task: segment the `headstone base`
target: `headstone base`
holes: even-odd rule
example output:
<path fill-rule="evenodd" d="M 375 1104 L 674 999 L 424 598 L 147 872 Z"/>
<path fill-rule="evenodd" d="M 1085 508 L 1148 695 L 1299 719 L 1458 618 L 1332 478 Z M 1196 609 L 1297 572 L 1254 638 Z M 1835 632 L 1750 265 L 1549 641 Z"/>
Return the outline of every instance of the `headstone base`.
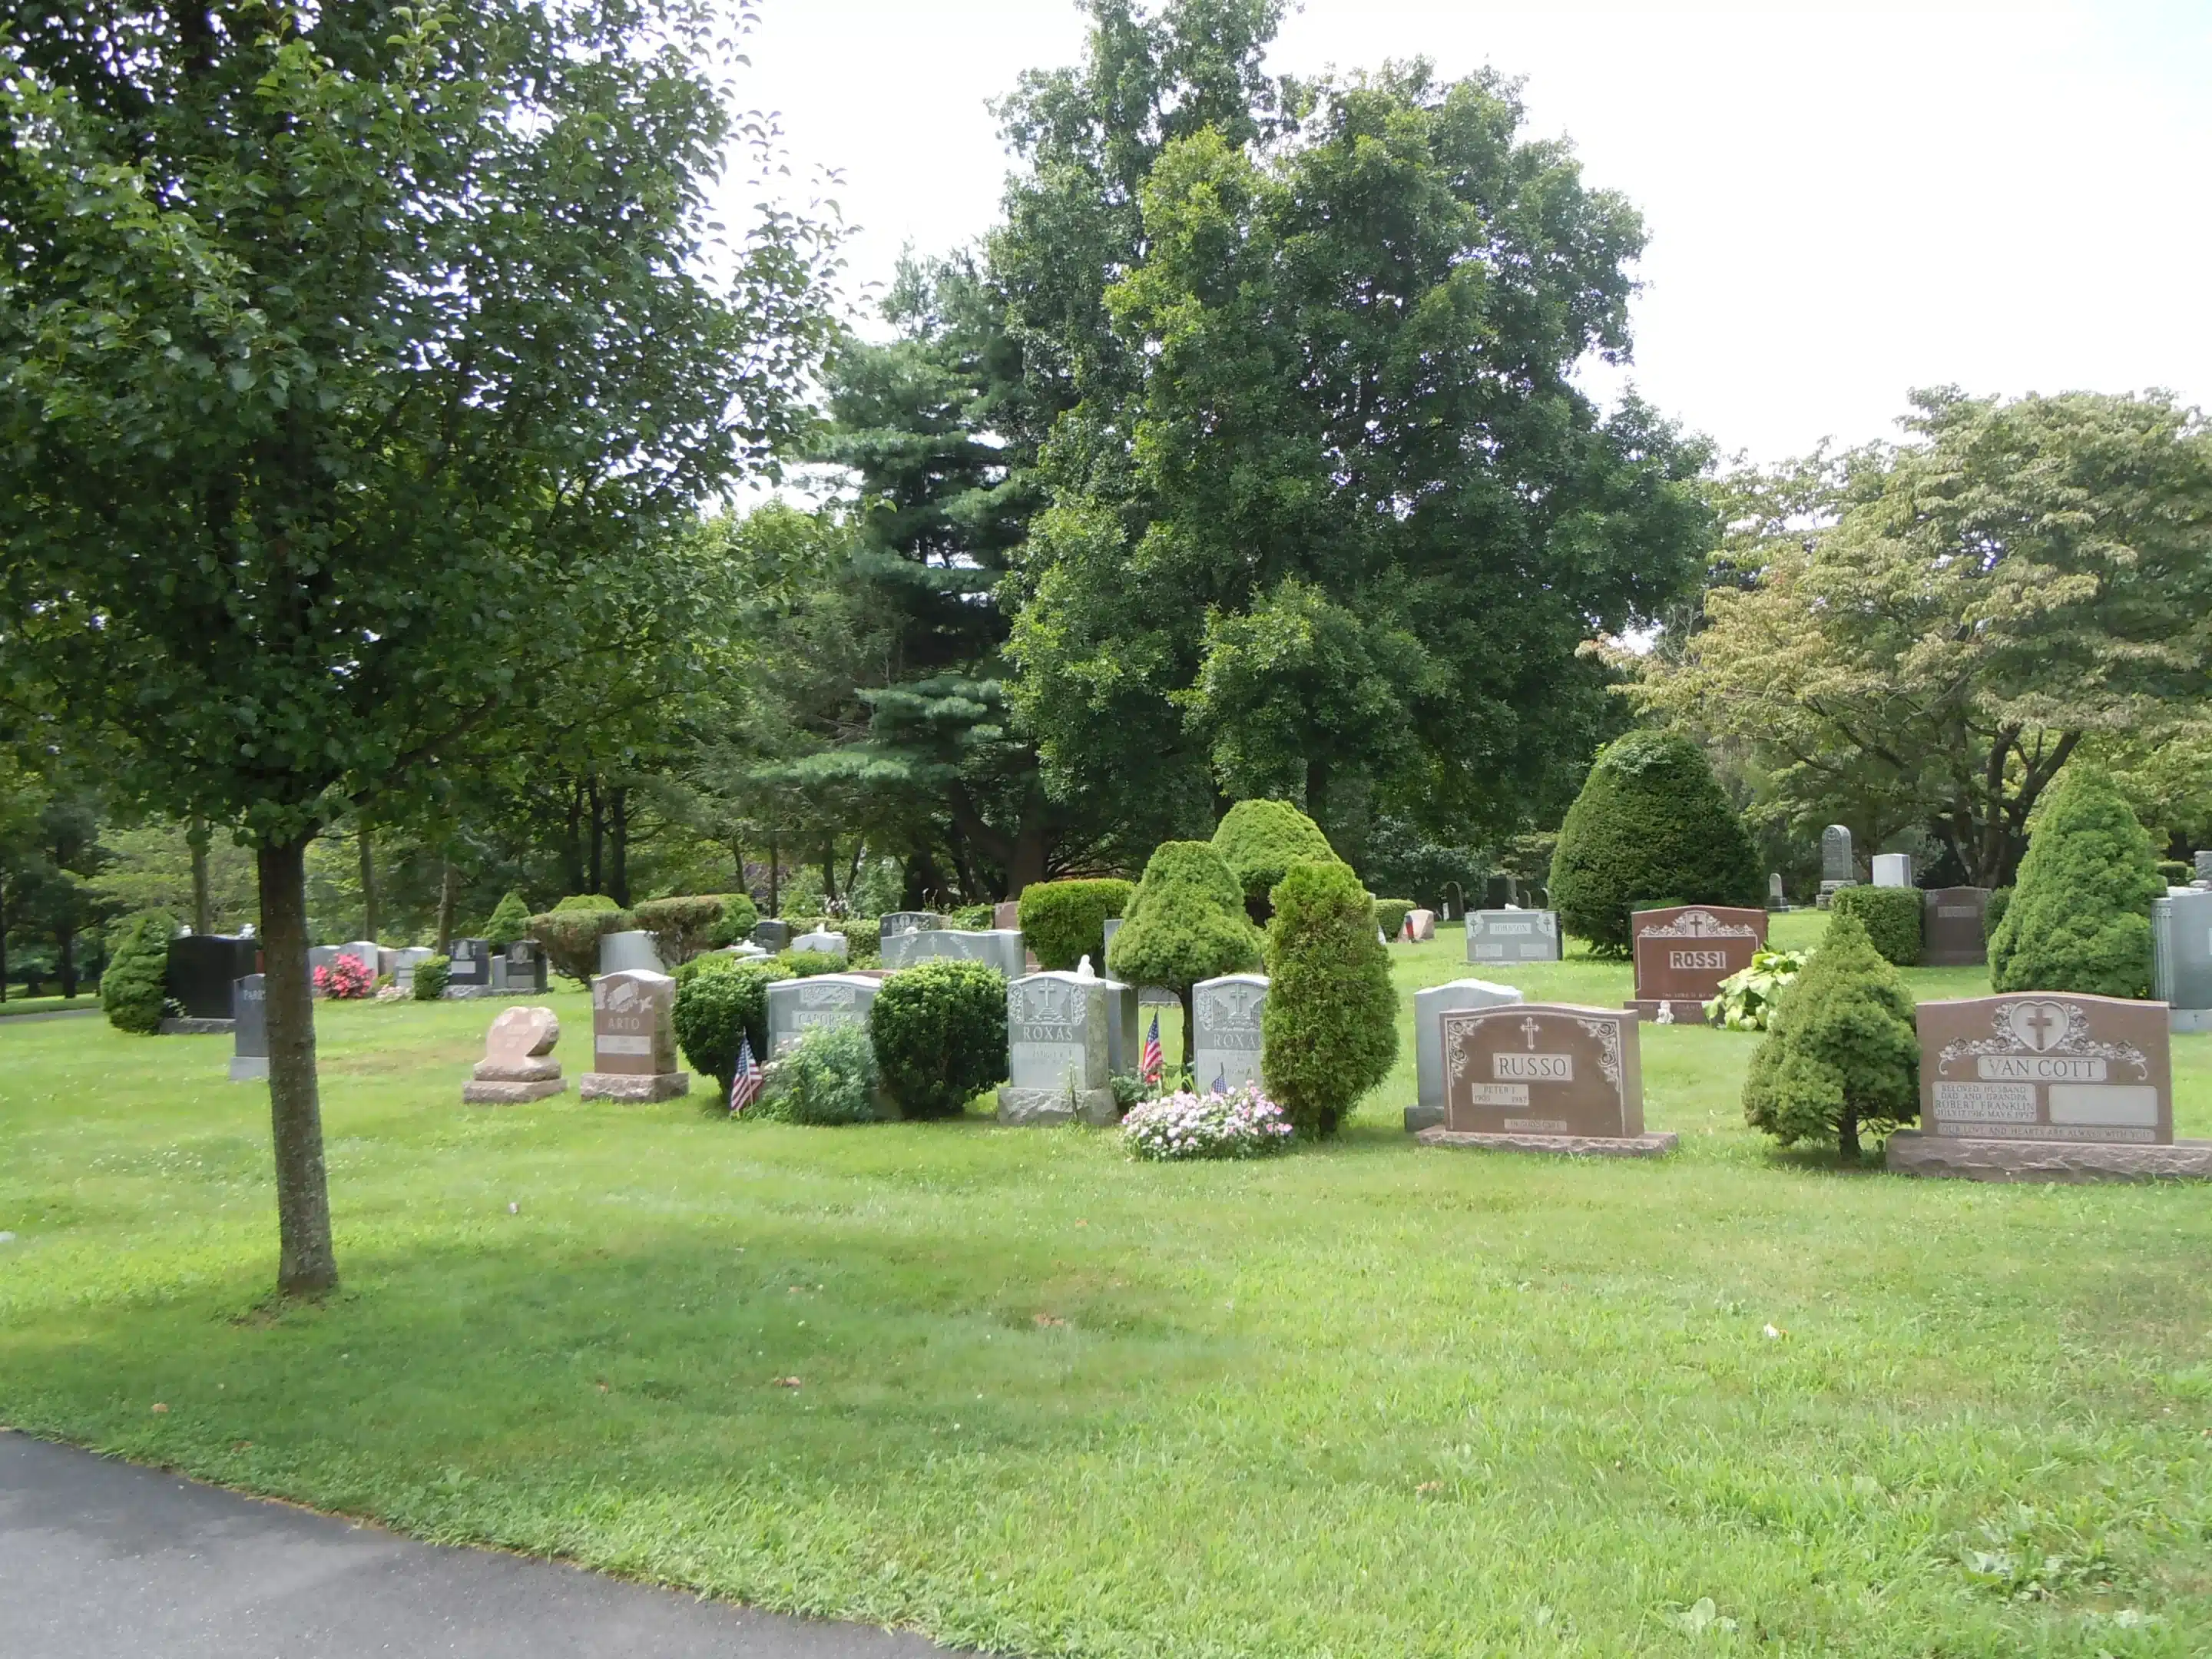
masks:
<path fill-rule="evenodd" d="M 1624 1008 L 1636 1012 L 1642 1021 L 1656 1022 L 1662 1006 L 1671 1009 L 1671 1024 L 1702 1026 L 1707 1023 L 1703 1001 L 1685 999 L 1656 1000 L 1631 1000 L 1624 1003 Z"/>
<path fill-rule="evenodd" d="M 465 1103 L 524 1103 L 546 1098 L 565 1092 L 567 1081 L 556 1078 L 534 1081 L 472 1081 L 464 1086 L 462 1099 Z"/>
<path fill-rule="evenodd" d="M 579 1081 L 579 1097 L 586 1100 L 606 1100 L 629 1103 L 655 1103 L 688 1095 L 690 1079 L 688 1071 L 658 1074 L 586 1073 Z"/>
<path fill-rule="evenodd" d="M 1844 888 L 1863 884 L 1853 880 L 1850 881 L 1823 881 L 1820 884 L 1816 902 L 1816 908 L 1821 911 L 1829 908 L 1833 893 Z"/>
<path fill-rule="evenodd" d="M 159 1035 L 230 1035 L 234 1032 L 235 1020 L 226 1018 L 165 1018 L 160 1022 Z"/>
<path fill-rule="evenodd" d="M 550 1057 L 530 1057 L 513 1064 L 501 1064 L 489 1060 L 477 1062 L 472 1072 L 472 1080 L 483 1083 L 536 1084 L 561 1078 L 561 1062 Z"/>
<path fill-rule="evenodd" d="M 1119 1120 L 1118 1106 L 1110 1088 L 1079 1092 L 1063 1089 L 1018 1088 L 1009 1085 L 998 1089 L 997 1120 L 1003 1124 L 1024 1125 L 1067 1122 L 1079 1119 L 1097 1125 L 1111 1125 Z"/>
<path fill-rule="evenodd" d="M 1908 1130 L 1896 1131 L 1887 1140 L 1883 1164 L 1888 1170 L 1906 1175 L 2018 1182 L 2080 1182 L 2187 1178 L 2212 1179 L 2212 1140 L 2178 1140 L 2169 1145 L 1971 1139 Z"/>
<path fill-rule="evenodd" d="M 2212 1030 L 2212 1009 L 2195 1009 L 2169 1008 L 2170 1030 L 2176 1033 Z"/>
<path fill-rule="evenodd" d="M 1416 1137 L 1424 1146 L 1479 1151 L 1545 1153 L 1566 1156 L 1655 1157 L 1674 1152 L 1678 1143 L 1678 1135 L 1672 1132 L 1650 1133 L 1637 1136 L 1585 1136 L 1455 1132 L 1439 1126 L 1421 1130 Z"/>
<path fill-rule="evenodd" d="M 269 1078 L 269 1061 L 266 1056 L 234 1056 L 229 1062 L 229 1079 L 232 1082 L 265 1080 Z"/>
<path fill-rule="evenodd" d="M 447 985 L 443 993 L 444 998 L 453 1000 L 478 1000 L 518 994 L 489 985 L 468 985 L 459 986 Z"/>
<path fill-rule="evenodd" d="M 1445 1109 L 1440 1106 L 1424 1106 L 1417 1103 L 1405 1108 L 1403 1115 L 1406 1133 L 1416 1134 L 1425 1130 L 1441 1127 L 1445 1121 Z"/>

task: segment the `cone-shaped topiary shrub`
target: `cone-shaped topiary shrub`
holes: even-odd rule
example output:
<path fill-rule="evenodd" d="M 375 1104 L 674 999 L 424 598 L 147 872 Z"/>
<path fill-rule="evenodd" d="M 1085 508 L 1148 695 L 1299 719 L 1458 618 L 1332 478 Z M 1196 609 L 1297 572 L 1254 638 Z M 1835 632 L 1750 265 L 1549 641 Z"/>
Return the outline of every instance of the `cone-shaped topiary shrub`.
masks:
<path fill-rule="evenodd" d="M 1187 1054 L 1192 1030 L 1190 988 L 1202 980 L 1259 968 L 1263 937 L 1245 915 L 1242 892 L 1228 867 L 1209 842 L 1168 841 L 1154 850 L 1108 953 L 1109 974 L 1126 983 L 1173 990 L 1182 1002 Z"/>
<path fill-rule="evenodd" d="M 483 936 L 494 949 L 504 951 L 507 946 L 529 937 L 529 910 L 520 891 L 510 890 L 500 900 L 484 925 Z"/>
<path fill-rule="evenodd" d="M 604 908 L 596 900 L 566 900 L 553 911 L 528 918 L 526 936 L 539 942 L 553 970 L 586 985 L 598 971 L 599 941 L 608 933 L 631 930 L 633 920 L 629 914 L 607 901 Z"/>
<path fill-rule="evenodd" d="M 1071 971 L 1085 954 L 1103 971 L 1103 922 L 1123 915 L 1135 884 L 1114 878 L 1036 883 L 1025 888 L 1019 901 L 1019 924 L 1028 946 L 1045 969 Z"/>
<path fill-rule="evenodd" d="M 1265 942 L 1269 988 L 1262 1014 L 1262 1075 L 1268 1095 L 1285 1111 L 1300 1137 L 1332 1135 L 1362 1094 L 1388 1075 L 1397 1054 L 1397 1006 L 1387 951 L 1377 937 L 1374 905 L 1350 868 L 1333 860 L 1294 864 L 1270 896 L 1273 912 Z"/>
<path fill-rule="evenodd" d="M 1840 889 L 1831 897 L 1832 914 L 1850 914 L 1860 921 L 1877 951 L 1894 966 L 1909 967 L 1918 965 L 1922 947 L 1924 902 L 1920 888 L 1893 888 L 1863 885 Z"/>
<path fill-rule="evenodd" d="M 1833 1138 L 1843 1157 L 1856 1158 L 1861 1127 L 1892 1125 L 1913 1119 L 1918 1109 L 1918 1043 L 1914 1020 L 1914 1000 L 1896 969 L 1876 951 L 1862 923 L 1847 911 L 1832 915 L 1821 942 L 1771 1013 L 1767 1036 L 1752 1059 L 1743 1097 L 1747 1121 L 1785 1145 Z"/>
<path fill-rule="evenodd" d="M 1986 901 L 1983 921 L 1988 964 L 1993 987 L 1999 983 L 2003 968 L 2003 960 L 1996 942 L 1996 934 L 2013 897 L 2014 888 L 2008 886 L 1993 890 Z"/>
<path fill-rule="evenodd" d="M 1254 799 L 1235 803 L 1217 826 L 1212 843 L 1240 886 L 1249 915 L 1256 923 L 1267 919 L 1269 895 L 1294 862 L 1336 860 L 1337 855 L 1317 823 L 1294 806 L 1279 800 Z"/>
<path fill-rule="evenodd" d="M 2011 900 L 1989 937 L 1992 985 L 1996 991 L 2051 990 L 2126 997 L 2146 997 L 2151 989 L 2151 904 L 2166 891 L 2147 833 L 2106 772 L 2077 760 L 2067 767 L 2035 815 Z"/>
<path fill-rule="evenodd" d="M 940 958 L 915 964 L 885 979 L 871 1008 L 869 1021 L 881 1084 L 908 1119 L 957 1116 L 971 1097 L 1008 1076 L 1007 981 L 997 969 L 980 962 Z"/>
<path fill-rule="evenodd" d="M 766 990 L 769 984 L 788 975 L 766 963 L 727 958 L 700 957 L 700 969 L 679 983 L 672 1014 L 673 1033 L 691 1070 L 717 1079 L 722 1101 L 726 1103 L 742 1041 L 750 1039 L 756 1060 L 764 1065 L 768 1058 Z"/>
<path fill-rule="evenodd" d="M 100 993 L 105 1014 L 115 1029 L 134 1034 L 157 1034 L 166 1006 L 167 963 L 169 942 L 176 932 L 175 920 L 164 912 L 149 911 L 126 918 L 111 931 L 111 956 L 100 980 Z"/>
<path fill-rule="evenodd" d="M 1697 745 L 1677 734 L 1637 731 L 1602 750 L 1562 826 L 1551 868 L 1548 895 L 1564 927 L 1605 956 L 1623 957 L 1630 952 L 1630 909 L 1672 894 L 1686 903 L 1762 907 L 1764 886 L 1753 843 Z"/>

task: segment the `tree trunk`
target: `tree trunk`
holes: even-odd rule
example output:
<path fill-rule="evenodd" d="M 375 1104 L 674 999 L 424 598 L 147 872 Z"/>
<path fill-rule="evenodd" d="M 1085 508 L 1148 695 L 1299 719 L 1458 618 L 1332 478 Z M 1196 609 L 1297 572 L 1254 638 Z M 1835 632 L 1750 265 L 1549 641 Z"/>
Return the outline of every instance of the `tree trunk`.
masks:
<path fill-rule="evenodd" d="M 604 808 L 597 782 L 595 779 L 586 784 L 589 814 L 589 872 L 588 891 L 594 896 L 604 893 L 603 876 L 605 825 Z"/>
<path fill-rule="evenodd" d="M 8 893 L 4 876 L 0 876 L 0 1003 L 4 1003 L 7 994 L 8 975 L 7 962 L 8 925 L 7 903 Z"/>
<path fill-rule="evenodd" d="M 582 805 L 582 787 L 578 784 L 569 789 L 566 820 L 566 832 L 562 850 L 564 873 L 567 879 L 566 895 L 590 891 L 583 855 L 581 820 Z"/>
<path fill-rule="evenodd" d="M 1846 1105 L 1842 1110 L 1839 1121 L 1839 1152 L 1842 1162 L 1857 1164 L 1861 1156 L 1857 1117 L 1854 1109 Z"/>
<path fill-rule="evenodd" d="M 626 908 L 631 902 L 627 872 L 627 850 L 629 834 L 626 787 L 617 787 L 610 791 L 611 857 L 609 896 Z"/>
<path fill-rule="evenodd" d="M 77 980 L 73 948 L 76 929 L 65 926 L 56 928 L 59 977 L 64 998 L 74 998 L 76 994 Z"/>
<path fill-rule="evenodd" d="M 193 932 L 198 935 L 213 932 L 208 851 L 210 838 L 210 827 L 204 819 L 193 819 L 187 830 L 188 843 L 191 849 L 193 916 Z"/>
<path fill-rule="evenodd" d="M 780 916 L 780 856 L 778 835 L 771 829 L 768 837 L 769 862 L 768 866 L 768 915 L 772 918 Z"/>
<path fill-rule="evenodd" d="M 264 936 L 269 1079 L 276 1182 L 280 1248 L 278 1289 L 283 1296 L 319 1295 L 336 1287 L 337 1278 L 331 1236 L 317 1078 L 315 1032 L 308 969 L 304 862 L 308 836 L 258 849 L 258 893 Z"/>
<path fill-rule="evenodd" d="M 1193 986 L 1186 985 L 1178 989 L 1182 1019 L 1180 1063 L 1183 1070 L 1191 1073 L 1191 1087 L 1202 1094 L 1208 1080 L 1196 1078 L 1194 1069 L 1194 1001 Z"/>
<path fill-rule="evenodd" d="M 1004 899 L 1018 900 L 1027 886 L 1044 881 L 1049 846 L 1049 809 L 1042 799 L 1042 791 L 1032 789 L 1032 798 L 1025 805 L 1007 863 Z"/>
<path fill-rule="evenodd" d="M 374 941 L 380 939 L 373 831 L 365 819 L 359 826 L 357 833 L 360 874 L 363 899 L 363 940 Z"/>
<path fill-rule="evenodd" d="M 824 908 L 834 906 L 837 900 L 837 877 L 835 845 L 832 842 L 824 843 L 820 864 L 824 883 Z"/>
<path fill-rule="evenodd" d="M 453 917 L 457 902 L 457 874 L 449 858 L 441 861 L 440 895 L 436 926 L 436 949 L 440 955 L 449 955 L 453 929 Z"/>

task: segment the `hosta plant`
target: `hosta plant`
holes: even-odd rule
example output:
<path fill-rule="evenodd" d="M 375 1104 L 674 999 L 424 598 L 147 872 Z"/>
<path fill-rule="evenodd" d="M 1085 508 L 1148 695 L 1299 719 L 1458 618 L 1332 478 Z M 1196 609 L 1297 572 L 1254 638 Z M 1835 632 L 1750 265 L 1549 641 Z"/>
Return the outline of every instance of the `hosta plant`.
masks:
<path fill-rule="evenodd" d="M 1183 1090 L 1146 1101 L 1131 1109 L 1123 1120 L 1121 1131 L 1126 1148 L 1136 1158 L 1158 1161 L 1259 1158 L 1286 1148 L 1294 1132 L 1288 1115 L 1256 1087 L 1246 1085 L 1222 1093 L 1202 1094 Z"/>
<path fill-rule="evenodd" d="M 1803 968 L 1810 952 L 1761 949 L 1755 951 L 1749 965 L 1720 981 L 1717 996 L 1705 1005 L 1706 1021 L 1735 1030 L 1765 1030 L 1775 1003 Z"/>

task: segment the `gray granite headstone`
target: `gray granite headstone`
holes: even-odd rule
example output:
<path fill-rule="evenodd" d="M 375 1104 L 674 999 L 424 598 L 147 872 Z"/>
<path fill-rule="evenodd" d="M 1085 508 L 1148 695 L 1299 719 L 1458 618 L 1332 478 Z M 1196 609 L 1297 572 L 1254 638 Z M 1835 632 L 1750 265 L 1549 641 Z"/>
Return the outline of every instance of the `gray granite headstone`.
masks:
<path fill-rule="evenodd" d="M 2212 890 L 2177 889 L 2152 902 L 2154 998 L 2169 1005 L 2171 1029 L 2178 1032 L 2212 1030 Z"/>
<path fill-rule="evenodd" d="M 1138 1074 L 1141 1056 L 1141 1036 L 1139 1028 L 1140 994 L 1136 987 L 1109 979 L 1097 981 L 1103 988 L 1108 1008 L 1109 1066 L 1111 1074 L 1133 1076 Z"/>
<path fill-rule="evenodd" d="M 1779 872 L 1772 872 L 1770 876 L 1768 905 L 1769 909 L 1778 910 L 1786 908 L 1786 897 L 1783 877 Z"/>
<path fill-rule="evenodd" d="M 543 994 L 548 989 L 549 963 L 542 946 L 533 939 L 512 943 L 504 954 L 506 988 L 511 994 Z"/>
<path fill-rule="evenodd" d="M 948 958 L 980 961 L 997 969 L 1011 981 L 1023 976 L 1026 964 L 1023 935 L 1017 930 L 972 930 L 936 929 L 895 934 L 881 941 L 882 959 L 885 969 L 896 970 L 932 959 Z"/>
<path fill-rule="evenodd" d="M 644 929 L 606 933 L 600 939 L 599 954 L 599 970 L 602 975 L 635 972 L 658 973 L 665 971 L 659 956 L 653 934 Z"/>
<path fill-rule="evenodd" d="M 389 952 L 390 964 L 386 970 L 392 974 L 397 985 L 411 991 L 416 966 L 435 953 L 429 947 L 406 947 Z"/>
<path fill-rule="evenodd" d="M 1446 1081 L 1442 1041 L 1442 1018 L 1447 1012 L 1518 1004 L 1523 1000 L 1521 990 L 1475 979 L 1465 979 L 1416 991 L 1413 999 L 1417 1073 L 1417 1103 L 1404 1110 L 1405 1127 L 1410 1133 L 1445 1122 Z"/>
<path fill-rule="evenodd" d="M 842 958 L 848 955 L 848 949 L 847 938 L 845 934 L 817 929 L 793 939 L 789 947 L 792 951 L 833 956 Z"/>
<path fill-rule="evenodd" d="M 1262 1041 L 1261 1021 L 1269 981 L 1262 975 L 1231 975 L 1200 982 L 1193 988 L 1194 1039 L 1191 1044 L 1193 1085 L 1202 1093 L 1260 1083 Z"/>
<path fill-rule="evenodd" d="M 1879 854 L 1872 860 L 1872 884 L 1878 887 L 1911 888 L 1913 884 L 1912 857 L 1905 854 Z"/>
<path fill-rule="evenodd" d="M 763 919 L 757 922 L 752 936 L 756 942 L 771 952 L 780 951 L 787 946 L 791 935 L 788 925 L 780 920 Z"/>
<path fill-rule="evenodd" d="M 770 1059 L 787 1052 L 808 1030 L 838 1024 L 866 1025 L 881 981 L 865 975 L 832 974 L 771 982 L 766 988 L 767 1024 Z"/>
<path fill-rule="evenodd" d="M 1019 1124 L 1064 1121 L 1078 1117 L 1099 1125 L 1114 1122 L 1118 1114 L 1110 1085 L 1110 1006 L 1106 981 L 1060 971 L 1047 971 L 1017 978 L 1007 988 L 1009 1080 L 998 1092 L 998 1120 Z"/>
<path fill-rule="evenodd" d="M 1466 920 L 1466 960 L 1471 963 L 1559 961 L 1562 957 L 1562 943 L 1557 913 L 1549 910 L 1484 909 L 1471 913 Z"/>
<path fill-rule="evenodd" d="M 336 959 L 339 952 L 339 946 L 310 946 L 307 955 L 310 980 L 316 969 L 329 967 Z"/>
<path fill-rule="evenodd" d="M 240 978 L 234 982 L 233 1006 L 234 1054 L 229 1064 L 229 1077 L 232 1081 L 265 1079 L 269 1074 L 264 975 L 254 974 Z"/>
<path fill-rule="evenodd" d="M 1850 884 L 1855 881 L 1855 866 L 1851 834 L 1848 827 L 1841 824 L 1831 824 L 1823 830 L 1821 841 L 1823 884 Z"/>
<path fill-rule="evenodd" d="M 879 937 L 885 938 L 902 933 L 928 931 L 943 928 L 945 920 L 940 914 L 922 911 L 899 911 L 883 914 L 878 920 Z"/>
<path fill-rule="evenodd" d="M 2197 878 L 2200 880 L 2212 880 L 2212 850 L 2200 850 L 2194 853 L 2193 860 Z"/>
<path fill-rule="evenodd" d="M 374 940 L 356 940 L 338 946 L 338 954 L 353 957 L 363 965 L 373 980 L 380 973 L 380 949 Z"/>

